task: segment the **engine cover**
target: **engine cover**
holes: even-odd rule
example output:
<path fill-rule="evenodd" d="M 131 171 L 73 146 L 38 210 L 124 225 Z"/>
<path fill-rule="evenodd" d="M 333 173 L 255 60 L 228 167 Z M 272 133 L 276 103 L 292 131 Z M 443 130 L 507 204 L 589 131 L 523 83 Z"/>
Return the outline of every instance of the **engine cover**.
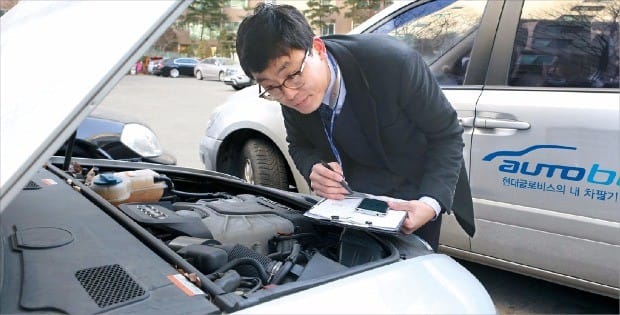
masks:
<path fill-rule="evenodd" d="M 186 203 L 178 202 L 173 205 L 176 211 L 185 210 L 192 211 L 201 217 L 203 222 L 208 228 L 214 239 L 224 244 L 241 244 L 263 255 L 268 254 L 268 241 L 276 235 L 281 234 L 287 235 L 296 232 L 308 220 L 296 211 L 267 199 L 252 195 L 240 195 L 227 198 L 204 199 L 194 203 Z"/>

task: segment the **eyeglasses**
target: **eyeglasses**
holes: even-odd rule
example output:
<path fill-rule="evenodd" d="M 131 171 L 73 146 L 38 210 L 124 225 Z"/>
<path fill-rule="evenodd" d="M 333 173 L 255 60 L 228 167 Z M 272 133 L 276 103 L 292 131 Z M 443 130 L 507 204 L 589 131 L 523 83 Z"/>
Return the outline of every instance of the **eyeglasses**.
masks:
<path fill-rule="evenodd" d="M 302 73 L 305 67 L 307 59 L 310 54 L 310 50 L 308 49 L 303 59 L 299 70 L 292 74 L 288 75 L 281 85 L 270 87 L 261 92 L 261 85 L 259 85 L 259 97 L 269 100 L 276 101 L 280 99 L 284 96 L 284 92 L 282 88 L 285 87 L 291 89 L 298 89 L 304 85 L 305 81 L 302 76 Z"/>

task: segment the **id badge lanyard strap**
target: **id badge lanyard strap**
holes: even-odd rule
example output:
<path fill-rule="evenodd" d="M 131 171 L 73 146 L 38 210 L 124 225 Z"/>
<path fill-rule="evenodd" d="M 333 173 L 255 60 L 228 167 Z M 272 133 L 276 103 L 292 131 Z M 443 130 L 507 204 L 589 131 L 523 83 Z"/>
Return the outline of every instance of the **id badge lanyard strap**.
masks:
<path fill-rule="evenodd" d="M 341 167 L 344 169 L 343 164 L 338 151 L 334 143 L 333 138 L 333 128 L 335 117 L 335 111 L 332 111 L 332 113 L 330 123 L 330 128 L 328 133 L 328 131 L 325 125 L 324 124 L 324 128 L 327 138 L 327 139 L 330 145 L 332 153 L 333 153 Z"/>
<path fill-rule="evenodd" d="M 336 78 L 330 95 L 330 104 L 334 106 L 332 110 L 330 121 L 329 131 L 323 120 L 323 127 L 332 152 L 343 169 L 344 167 L 341 158 L 337 149 L 334 143 L 333 137 L 334 123 L 337 112 L 338 103 L 340 94 L 341 76 L 340 70 L 337 65 L 333 60 L 330 54 L 328 54 L 328 59 L 334 70 L 336 74 Z"/>

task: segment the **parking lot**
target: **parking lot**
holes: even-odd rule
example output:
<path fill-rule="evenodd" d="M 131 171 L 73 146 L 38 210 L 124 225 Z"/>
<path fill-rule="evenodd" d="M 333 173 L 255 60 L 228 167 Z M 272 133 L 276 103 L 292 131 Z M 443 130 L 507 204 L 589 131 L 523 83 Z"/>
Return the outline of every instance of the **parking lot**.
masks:
<path fill-rule="evenodd" d="M 205 125 L 212 110 L 235 92 L 231 87 L 216 81 L 201 81 L 187 77 L 173 79 L 146 75 L 126 75 L 117 87 L 112 90 L 101 106 L 124 112 L 138 117 L 153 129 L 158 136 L 164 149 L 177 157 L 178 165 L 203 169 L 198 153 L 198 145 L 204 133 Z M 489 292 L 501 314 L 533 313 L 601 313 L 618 314 L 618 300 L 591 294 L 527 277 L 472 263 L 464 262 L 462 264 L 478 277 Z"/>
<path fill-rule="evenodd" d="M 171 78 L 148 75 L 127 75 L 111 92 L 100 106 L 128 113 L 138 118 L 151 127 L 158 136 L 164 149 L 177 157 L 178 165 L 196 168 L 203 168 L 198 152 L 198 146 L 205 129 L 205 125 L 212 110 L 235 92 L 233 88 L 217 81 L 200 81 L 190 77 Z"/>

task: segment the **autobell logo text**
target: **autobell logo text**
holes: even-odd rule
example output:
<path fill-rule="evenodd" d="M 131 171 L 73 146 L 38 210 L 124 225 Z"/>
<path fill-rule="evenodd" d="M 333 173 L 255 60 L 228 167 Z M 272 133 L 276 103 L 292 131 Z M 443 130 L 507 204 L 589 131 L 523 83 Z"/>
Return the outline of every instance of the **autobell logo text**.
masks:
<path fill-rule="evenodd" d="M 487 155 L 482 159 L 485 161 L 491 161 L 496 158 L 505 157 L 522 157 L 518 160 L 504 159 L 497 169 L 501 172 L 515 174 L 520 174 L 530 176 L 544 176 L 548 178 L 559 178 L 565 180 L 577 182 L 585 181 L 589 183 L 601 185 L 613 185 L 620 186 L 620 179 L 619 172 L 600 165 L 599 163 L 595 163 L 586 168 L 574 166 L 537 162 L 526 161 L 524 157 L 530 153 L 537 150 L 569 150 L 576 151 L 577 147 L 572 147 L 556 145 L 534 145 L 520 151 L 497 151 Z"/>

